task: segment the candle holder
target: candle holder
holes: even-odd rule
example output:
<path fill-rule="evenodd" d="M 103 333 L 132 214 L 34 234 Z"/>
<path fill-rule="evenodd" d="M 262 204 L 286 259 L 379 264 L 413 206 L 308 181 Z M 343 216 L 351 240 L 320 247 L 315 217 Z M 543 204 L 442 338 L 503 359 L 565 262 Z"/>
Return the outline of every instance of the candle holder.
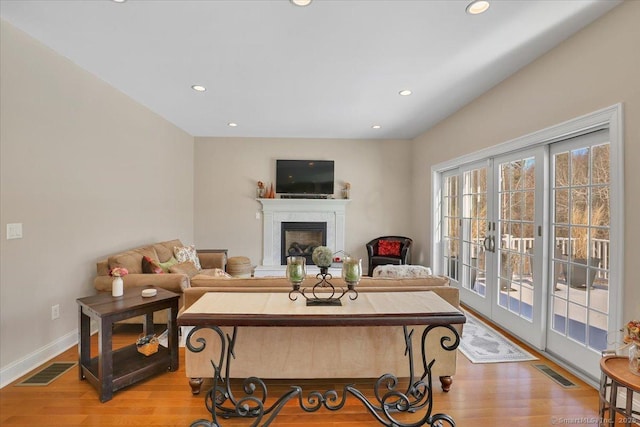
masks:
<path fill-rule="evenodd" d="M 304 257 L 296 256 L 288 256 L 287 259 L 286 278 L 291 282 L 294 289 L 299 289 L 301 284 L 306 276 L 306 260 Z"/>
<path fill-rule="evenodd" d="M 342 276 L 345 281 L 349 286 L 353 286 L 357 285 L 360 281 L 362 277 L 362 259 L 355 258 L 347 256 L 343 261 L 342 270 Z"/>
<path fill-rule="evenodd" d="M 306 300 L 306 306 L 342 306 L 341 298 L 347 294 L 352 301 L 358 298 L 358 292 L 354 289 L 361 277 L 361 262 L 351 262 L 349 265 L 350 281 L 344 280 L 347 284 L 347 289 L 335 286 L 330 282 L 334 277 L 328 272 L 329 266 L 319 266 L 321 272 L 316 275 L 317 283 L 309 290 L 301 286 L 301 280 L 297 282 L 297 276 L 291 274 L 289 258 L 301 258 L 299 257 L 287 257 L 287 277 L 292 285 L 292 289 L 289 294 L 289 299 L 293 301 L 297 300 L 297 294 L 302 295 Z M 343 280 L 344 278 L 345 267 L 343 263 Z M 291 269 L 295 272 L 295 267 Z M 320 296 L 323 294 L 329 296 Z"/>

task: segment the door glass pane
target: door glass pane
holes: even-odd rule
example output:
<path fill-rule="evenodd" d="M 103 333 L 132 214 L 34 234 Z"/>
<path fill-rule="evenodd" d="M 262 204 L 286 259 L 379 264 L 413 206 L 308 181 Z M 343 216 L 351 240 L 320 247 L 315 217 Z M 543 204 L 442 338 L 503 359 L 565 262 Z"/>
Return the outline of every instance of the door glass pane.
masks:
<path fill-rule="evenodd" d="M 566 187 L 569 183 L 569 165 L 568 161 L 569 157 L 569 152 L 564 152 L 555 155 L 554 162 L 554 173 L 555 179 L 554 186 L 557 188 Z"/>
<path fill-rule="evenodd" d="M 610 182 L 609 171 L 609 154 L 610 144 L 604 144 L 600 145 L 592 146 L 592 152 L 593 154 L 591 159 L 592 181 L 593 184 L 607 184 Z"/>
<path fill-rule="evenodd" d="M 556 223 L 569 223 L 569 211 L 568 207 L 569 199 L 569 194 L 568 190 L 564 189 L 557 189 L 555 192 L 554 215 L 554 219 Z"/>
<path fill-rule="evenodd" d="M 498 286 L 500 290 L 498 295 L 497 304 L 519 317 L 529 321 L 533 320 L 534 284 L 532 272 L 534 250 L 535 228 L 534 224 L 535 212 L 535 158 L 529 157 L 499 164 L 499 195 L 500 205 L 498 209 L 498 217 L 500 234 L 500 243 L 498 247 Z"/>
<path fill-rule="evenodd" d="M 535 191 L 531 190 L 523 192 L 524 204 L 522 214 L 522 219 L 528 222 L 533 223 L 534 219 L 535 209 Z"/>
<path fill-rule="evenodd" d="M 486 295 L 486 279 L 484 241 L 488 225 L 487 218 L 487 172 L 485 166 L 464 172 L 463 178 L 464 182 L 463 199 L 463 260 L 462 267 L 463 275 L 461 285 L 465 288 L 483 297 Z"/>
<path fill-rule="evenodd" d="M 609 303 L 608 286 L 610 209 L 609 200 L 609 144 L 601 144 L 556 154 L 552 158 L 554 175 L 552 232 L 555 243 L 552 272 L 552 296 L 553 330 L 599 353 L 607 347 L 606 332 L 608 328 L 608 309 Z"/>
<path fill-rule="evenodd" d="M 584 148 L 576 149 L 571 151 L 571 178 L 570 182 L 572 186 L 589 185 L 589 158 L 590 148 L 586 147 Z"/>
<path fill-rule="evenodd" d="M 586 321 L 587 323 L 586 309 L 582 305 L 571 303 L 569 303 L 567 330 L 568 337 L 580 343 L 586 343 Z"/>
<path fill-rule="evenodd" d="M 459 195 L 459 175 L 452 175 L 444 178 L 444 183 L 442 203 L 443 215 L 443 224 L 442 228 L 443 236 L 443 268 L 444 274 L 454 280 L 458 280 L 458 270 L 460 227 L 460 215 L 458 199 Z"/>

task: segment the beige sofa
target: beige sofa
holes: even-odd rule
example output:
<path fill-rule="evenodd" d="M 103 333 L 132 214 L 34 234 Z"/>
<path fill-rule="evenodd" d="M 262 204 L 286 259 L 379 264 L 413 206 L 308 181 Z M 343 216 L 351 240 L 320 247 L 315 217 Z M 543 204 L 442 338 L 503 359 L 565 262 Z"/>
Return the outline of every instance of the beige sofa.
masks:
<path fill-rule="evenodd" d="M 244 378 L 252 376 L 263 378 L 377 378 L 386 373 L 392 373 L 399 377 L 409 377 L 409 368 L 402 327 L 347 327 L 326 329 L 319 327 L 239 327 L 235 350 L 230 372 L 232 378 Z M 227 279 L 196 276 L 191 280 L 191 287 L 185 290 L 183 311 L 208 292 L 238 292 L 238 304 L 242 304 L 242 292 L 282 292 L 285 299 L 291 287 L 286 278 L 273 278 Z M 449 286 L 448 278 L 437 276 L 426 278 L 401 279 L 364 277 L 357 288 L 359 292 L 390 292 L 433 291 L 455 307 L 459 309 L 459 289 Z M 202 337 L 208 342 L 206 350 L 196 354 L 185 348 L 185 368 L 194 394 L 199 393 L 203 378 L 210 378 L 214 375 L 211 360 L 219 358 L 219 345 L 213 331 L 204 329 L 195 333 L 190 342 Z M 457 351 L 444 351 L 440 345 L 440 338 L 446 335 L 452 337 L 452 332 L 442 329 L 436 329 L 429 335 L 426 346 L 429 358 L 435 357 L 436 361 L 432 370 L 434 379 L 439 377 L 444 391 L 449 391 L 456 368 Z M 422 374 L 420 343 L 423 326 L 413 326 L 414 369 L 416 374 Z M 307 278 L 303 286 L 314 286 L 316 278 Z M 223 327 L 224 334 L 231 334 L 232 328 Z M 333 279 L 334 285 L 340 285 L 341 279 Z M 462 325 L 457 325 L 458 332 L 462 332 Z"/>
<path fill-rule="evenodd" d="M 152 260 L 163 263 L 169 261 L 174 255 L 174 247 L 184 246 L 180 240 L 176 239 L 168 241 L 151 244 L 112 255 L 97 262 L 97 276 L 94 280 L 94 288 L 100 292 L 111 292 L 113 278 L 109 274 L 112 268 L 123 267 L 127 269 L 129 273 L 123 277 L 124 286 L 125 290 L 136 287 L 156 286 L 177 293 L 181 295 L 180 304 L 183 304 L 183 291 L 189 287 L 191 278 L 197 275 L 203 276 L 215 274 L 220 270 L 224 270 L 226 263 L 226 254 L 222 252 L 212 253 L 208 251 L 198 253 L 198 257 L 203 270 L 197 271 L 191 262 L 190 265 L 177 264 L 172 267 L 171 272 L 163 274 L 144 274 L 142 268 L 142 260 L 144 256 L 149 256 Z M 154 317 L 158 323 L 163 323 L 163 315 Z"/>

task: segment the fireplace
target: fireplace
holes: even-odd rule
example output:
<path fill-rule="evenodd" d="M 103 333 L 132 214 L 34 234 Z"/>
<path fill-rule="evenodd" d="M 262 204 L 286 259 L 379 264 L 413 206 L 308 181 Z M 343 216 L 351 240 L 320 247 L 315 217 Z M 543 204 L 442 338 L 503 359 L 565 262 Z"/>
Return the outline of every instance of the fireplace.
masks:
<path fill-rule="evenodd" d="M 317 247 L 326 245 L 327 239 L 327 222 L 281 222 L 281 264 L 285 265 L 287 256 L 298 256 L 305 257 L 307 265 L 313 264 L 312 257 L 313 250 Z"/>
<path fill-rule="evenodd" d="M 345 237 L 346 207 L 350 200 L 346 199 L 258 199 L 263 208 L 263 255 L 262 264 L 256 267 L 256 273 L 264 275 L 284 275 L 284 268 L 287 259 L 282 257 L 282 223 L 307 223 L 324 224 L 325 230 L 325 236 L 322 242 L 326 246 L 337 252 L 345 249 Z"/>

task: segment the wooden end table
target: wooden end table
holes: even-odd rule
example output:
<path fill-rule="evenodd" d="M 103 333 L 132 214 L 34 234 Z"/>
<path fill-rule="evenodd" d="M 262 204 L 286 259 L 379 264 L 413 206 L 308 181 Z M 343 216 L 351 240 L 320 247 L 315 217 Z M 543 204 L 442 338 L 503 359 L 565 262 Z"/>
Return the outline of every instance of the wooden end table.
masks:
<path fill-rule="evenodd" d="M 624 417 L 622 421 L 626 427 L 640 424 L 640 411 L 633 410 L 633 397 L 634 393 L 640 393 L 640 376 L 633 374 L 629 369 L 629 361 L 627 357 L 615 356 L 605 356 L 600 360 L 601 376 L 599 395 L 599 414 L 600 426 L 606 426 L 611 427 L 615 426 L 616 414 L 620 414 Z M 626 388 L 626 401 L 624 407 L 619 406 L 617 401 L 619 388 Z M 605 420 L 605 411 L 608 411 L 608 416 Z"/>
<path fill-rule="evenodd" d="M 177 370 L 179 365 L 178 358 L 178 345 L 177 319 L 179 295 L 157 287 L 157 295 L 152 297 L 141 297 L 142 288 L 125 290 L 123 297 L 114 297 L 109 293 L 101 293 L 93 296 L 77 299 L 79 310 L 79 375 L 81 380 L 86 379 L 98 390 L 101 403 L 112 399 L 113 392 L 128 386 L 157 373 Z M 143 327 L 144 335 L 153 333 L 153 312 L 169 309 L 168 324 L 168 349 L 160 345 L 157 353 L 147 356 L 139 353 L 135 342 L 129 345 L 114 351 L 112 347 L 112 334 L 114 322 L 142 315 L 146 318 Z M 91 341 L 90 322 L 92 318 L 98 325 L 98 356 L 91 358 Z"/>

